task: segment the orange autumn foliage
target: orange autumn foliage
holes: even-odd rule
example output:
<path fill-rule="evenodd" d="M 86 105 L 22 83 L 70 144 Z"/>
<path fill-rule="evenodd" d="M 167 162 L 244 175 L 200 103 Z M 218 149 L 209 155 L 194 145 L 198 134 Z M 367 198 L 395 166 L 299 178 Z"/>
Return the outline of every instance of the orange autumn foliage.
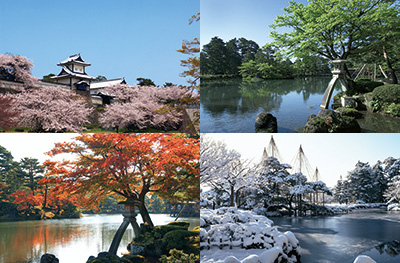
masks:
<path fill-rule="evenodd" d="M 98 205 L 110 194 L 117 194 L 122 197 L 132 200 L 139 209 L 144 221 L 152 225 L 151 221 L 144 203 L 145 194 L 157 193 L 160 197 L 172 200 L 194 201 L 199 199 L 199 168 L 198 163 L 200 155 L 200 146 L 198 140 L 189 138 L 182 134 L 83 134 L 75 138 L 73 142 L 59 143 L 47 154 L 52 157 L 62 153 L 72 153 L 77 157 L 71 160 L 55 161 L 48 161 L 44 163 L 48 171 L 47 175 L 61 190 L 70 195 L 75 193 L 83 207 L 90 209 L 98 209 Z"/>

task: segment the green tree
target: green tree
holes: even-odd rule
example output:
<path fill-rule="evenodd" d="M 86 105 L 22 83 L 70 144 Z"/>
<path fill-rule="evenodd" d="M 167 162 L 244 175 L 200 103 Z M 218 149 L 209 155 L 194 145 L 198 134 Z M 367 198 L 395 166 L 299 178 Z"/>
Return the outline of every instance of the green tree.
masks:
<path fill-rule="evenodd" d="M 227 72 L 227 51 L 226 46 L 224 41 L 218 37 L 213 37 L 209 43 L 203 46 L 200 59 L 201 59 L 201 70 L 202 74 L 222 75 Z"/>
<path fill-rule="evenodd" d="M 139 86 L 156 86 L 154 82 L 150 79 L 146 78 L 140 78 L 142 77 L 138 78 L 137 77 L 138 85 Z"/>
<path fill-rule="evenodd" d="M 18 162 L 14 161 L 11 153 L 4 147 L 0 146 L 0 181 L 6 188 L 5 192 L 7 195 L 12 193 L 21 188 L 23 184 L 23 176 Z"/>
<path fill-rule="evenodd" d="M 106 81 L 107 79 L 105 76 L 99 75 L 96 77 L 96 81 Z"/>
<path fill-rule="evenodd" d="M 24 174 L 24 177 L 26 182 L 25 184 L 32 190 L 32 194 L 37 189 L 38 185 L 38 181 L 43 177 L 42 173 L 44 172 L 44 168 L 42 166 L 36 158 L 30 158 L 24 157 L 26 158 L 21 159 L 20 164 L 22 170 Z"/>
<path fill-rule="evenodd" d="M 370 37 L 377 33 L 381 32 L 386 29 L 380 24 L 381 16 L 396 10 L 397 1 L 381 0 L 355 0 L 351 1 L 343 0 L 310 0 L 307 6 L 291 1 L 288 7 L 284 8 L 285 14 L 277 17 L 274 23 L 271 27 L 274 29 L 270 34 L 274 39 L 274 44 L 283 49 L 282 52 L 289 56 L 300 58 L 313 54 L 317 54 L 330 59 L 348 59 L 352 54 L 357 53 L 359 49 L 367 46 L 371 44 Z M 287 27 L 293 30 L 289 32 L 280 33 L 275 30 L 281 27 Z"/>
<path fill-rule="evenodd" d="M 55 80 L 51 78 L 57 75 L 54 74 L 52 73 L 49 74 L 42 77 L 42 81 L 49 82 L 54 82 Z"/>
<path fill-rule="evenodd" d="M 250 61 L 242 63 L 242 64 L 243 65 L 239 66 L 239 73 L 245 78 L 252 78 L 257 76 L 258 70 L 259 70 L 255 61 L 251 60 Z"/>
<path fill-rule="evenodd" d="M 238 69 L 238 68 L 241 64 L 242 59 L 241 57 L 240 50 L 238 46 L 238 40 L 235 38 L 226 43 L 226 48 L 227 56 L 226 60 L 227 72 L 228 74 L 237 75 L 239 70 Z"/>
<path fill-rule="evenodd" d="M 245 62 L 247 62 L 255 59 L 255 55 L 260 48 L 258 44 L 254 41 L 252 40 L 248 40 L 242 37 L 243 38 L 239 38 L 238 43 L 238 47 L 240 51 L 241 59 L 242 63 Z"/>

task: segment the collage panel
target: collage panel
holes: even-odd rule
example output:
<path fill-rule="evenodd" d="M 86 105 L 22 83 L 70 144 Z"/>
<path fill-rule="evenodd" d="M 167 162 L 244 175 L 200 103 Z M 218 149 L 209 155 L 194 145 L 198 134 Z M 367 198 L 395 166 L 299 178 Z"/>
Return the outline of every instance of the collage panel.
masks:
<path fill-rule="evenodd" d="M 199 169 L 200 142 L 197 134 L 136 133 L 58 134 L 7 133 L 0 136 L 0 167 L 1 171 L 0 194 L 0 211 L 1 215 L 0 228 L 0 262 L 169 262 L 173 255 L 181 257 L 194 258 L 199 256 Z"/>
<path fill-rule="evenodd" d="M 16 1 L 0 1 L 0 20 L 4 26 L 0 29 L 0 263 L 119 262 L 199 262 L 200 199 L 200 97 L 199 90 L 200 60 L 199 56 L 200 0 L 145 1 L 129 0 L 69 1 L 65 2 L 20 0 Z"/>
<path fill-rule="evenodd" d="M 400 253 L 399 226 L 399 155 L 397 143 L 400 130 L 399 108 L 400 98 L 398 47 L 400 6 L 398 1 L 366 1 L 306 0 L 284 1 L 201 0 L 201 50 L 200 54 L 201 90 L 200 112 L 201 116 L 200 203 L 200 262 L 222 262 L 242 263 L 287 262 L 342 262 L 351 263 L 398 262 Z"/>
<path fill-rule="evenodd" d="M 201 0 L 201 80 L 201 133 L 251 133 L 260 132 L 283 133 L 400 133 L 400 89 L 398 78 L 400 68 L 399 59 L 399 25 L 400 9 L 398 1 L 380 1 L 298 0 L 294 1 L 234 0 Z"/>
<path fill-rule="evenodd" d="M 400 197 L 399 193 L 400 167 L 399 150 L 400 134 L 279 134 L 269 135 L 265 134 L 211 133 L 201 135 L 201 169 L 200 258 L 201 262 L 339 262 L 347 263 L 356 262 L 398 262 L 400 258 Z"/>

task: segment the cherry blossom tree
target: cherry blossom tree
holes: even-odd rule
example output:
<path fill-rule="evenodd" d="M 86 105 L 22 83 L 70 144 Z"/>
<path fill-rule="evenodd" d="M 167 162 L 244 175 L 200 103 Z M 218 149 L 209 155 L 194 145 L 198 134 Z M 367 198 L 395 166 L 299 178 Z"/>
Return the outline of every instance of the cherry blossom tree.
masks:
<path fill-rule="evenodd" d="M 12 112 L 12 107 L 13 99 L 5 95 L 0 95 L 0 127 L 5 128 L 9 128 L 15 126 L 17 123 L 16 118 L 19 114 L 13 111 Z"/>
<path fill-rule="evenodd" d="M 191 97 L 193 93 L 189 90 L 179 86 L 158 87 L 152 86 L 140 86 L 116 85 L 111 87 L 106 88 L 106 92 L 113 95 L 117 102 L 107 106 L 104 112 L 100 117 L 99 122 L 104 127 L 114 127 L 118 129 L 124 128 L 137 129 L 143 130 L 148 128 L 165 129 L 176 129 L 182 120 L 182 114 L 180 110 L 173 107 L 176 102 L 185 97 Z M 171 106 L 166 110 L 165 105 Z"/>
<path fill-rule="evenodd" d="M 23 82 L 25 87 L 32 87 L 38 79 L 32 76 L 31 70 L 33 66 L 32 61 L 24 57 L 17 55 L 13 56 L 8 54 L 0 54 L 0 79 L 12 81 Z"/>
<path fill-rule="evenodd" d="M 19 114 L 18 121 L 19 125 L 33 128 L 35 132 L 52 131 L 69 131 L 78 132 L 82 131 L 83 125 L 89 122 L 88 119 L 92 109 L 88 106 L 86 101 L 81 96 L 68 91 L 53 87 L 44 87 L 39 89 L 37 88 L 28 89 L 18 94 L 9 94 L 9 96 L 15 100 L 11 109 Z"/>

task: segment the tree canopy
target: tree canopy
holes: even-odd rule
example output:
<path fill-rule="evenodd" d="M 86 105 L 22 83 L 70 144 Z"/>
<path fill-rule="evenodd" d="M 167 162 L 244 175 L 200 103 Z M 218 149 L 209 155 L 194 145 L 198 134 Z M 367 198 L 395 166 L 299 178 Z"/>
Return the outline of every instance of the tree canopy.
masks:
<path fill-rule="evenodd" d="M 382 23 L 382 19 L 389 14 L 395 14 L 396 17 L 399 12 L 398 2 L 387 0 L 356 0 L 352 1 L 342 0 L 310 0 L 307 5 L 291 1 L 288 7 L 284 8 L 285 14 L 277 17 L 274 23 L 271 27 L 275 30 L 270 33 L 274 40 L 273 44 L 283 49 L 280 51 L 288 56 L 300 58 L 313 54 L 317 54 L 330 59 L 346 59 L 363 47 L 370 45 L 373 36 L 386 31 L 386 26 Z M 280 33 L 275 29 L 286 26 L 293 31 Z"/>
<path fill-rule="evenodd" d="M 13 103 L 11 109 L 14 112 L 18 113 L 18 124 L 27 127 L 33 128 L 35 132 L 52 131 L 72 131 L 77 132 L 82 131 L 83 125 L 88 123 L 89 116 L 92 110 L 83 97 L 68 90 L 63 90 L 59 88 L 51 87 L 45 87 L 41 88 L 35 88 L 29 89 L 17 94 L 9 94 L 9 97 L 13 99 Z"/>
<path fill-rule="evenodd" d="M 106 106 L 105 112 L 101 114 L 99 121 L 103 127 L 110 127 L 119 129 L 126 128 L 133 130 L 137 129 L 142 130 L 151 128 L 162 129 L 176 129 L 181 124 L 182 118 L 181 109 L 174 107 L 177 102 L 186 98 L 191 98 L 193 94 L 189 89 L 178 86 L 157 87 L 153 86 L 132 86 L 126 85 L 117 85 L 106 88 L 107 92 L 116 98 L 118 102 Z M 163 110 L 166 105 L 171 105 L 167 109 Z"/>

